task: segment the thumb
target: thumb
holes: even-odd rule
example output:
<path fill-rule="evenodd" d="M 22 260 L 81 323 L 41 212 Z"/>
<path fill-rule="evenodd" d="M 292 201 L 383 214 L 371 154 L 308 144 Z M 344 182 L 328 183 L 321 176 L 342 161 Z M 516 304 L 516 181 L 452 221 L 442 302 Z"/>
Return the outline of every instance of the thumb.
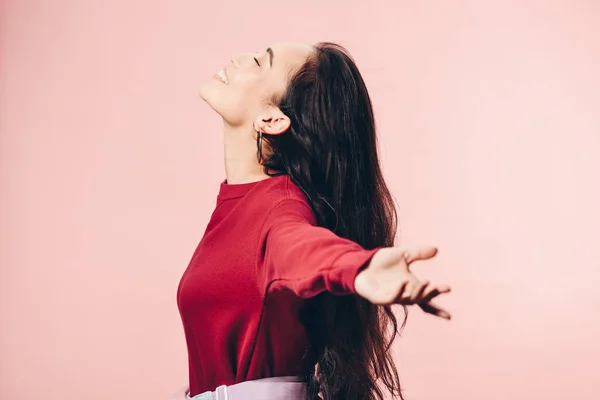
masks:
<path fill-rule="evenodd" d="M 430 246 L 422 246 L 409 249 L 404 249 L 403 254 L 404 258 L 407 264 L 410 264 L 415 261 L 420 260 L 425 260 L 433 258 L 437 254 L 438 250 L 436 247 Z"/>

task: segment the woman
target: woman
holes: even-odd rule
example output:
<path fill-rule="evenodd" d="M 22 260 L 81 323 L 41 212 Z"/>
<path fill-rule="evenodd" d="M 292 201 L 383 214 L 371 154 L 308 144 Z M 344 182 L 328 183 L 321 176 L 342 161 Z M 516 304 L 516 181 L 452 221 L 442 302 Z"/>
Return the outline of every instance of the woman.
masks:
<path fill-rule="evenodd" d="M 199 91 L 202 98 L 223 118 L 224 128 L 226 181 L 220 187 L 216 207 L 202 239 L 178 287 L 177 298 L 189 351 L 189 385 L 176 395 L 183 399 L 251 400 L 266 399 L 383 399 L 380 382 L 393 394 L 402 398 L 398 375 L 389 351 L 399 326 L 390 308 L 391 304 L 418 304 L 424 311 L 446 319 L 450 315 L 432 303 L 433 298 L 450 290 L 448 286 L 433 286 L 418 280 L 408 268 L 413 261 L 433 258 L 437 249 L 430 247 L 407 249 L 393 247 L 396 227 L 395 205 L 381 174 L 377 152 L 373 112 L 367 89 L 352 59 L 341 47 L 327 42 L 314 46 L 298 43 L 277 43 L 260 53 L 238 54 Z"/>

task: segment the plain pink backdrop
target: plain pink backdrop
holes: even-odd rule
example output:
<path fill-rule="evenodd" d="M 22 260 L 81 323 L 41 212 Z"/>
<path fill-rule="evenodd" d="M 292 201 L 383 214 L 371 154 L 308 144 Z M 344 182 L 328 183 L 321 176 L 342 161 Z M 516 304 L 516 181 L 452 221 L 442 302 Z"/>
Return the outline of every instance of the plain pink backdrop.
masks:
<path fill-rule="evenodd" d="M 187 356 L 175 297 L 177 284 L 212 212 L 219 182 L 224 178 L 220 119 L 197 97 L 197 87 L 239 51 L 259 51 L 275 40 L 335 41 L 349 47 L 368 83 L 376 111 L 385 173 L 399 204 L 403 244 L 434 244 L 440 247 L 439 257 L 416 268 L 421 276 L 452 284 L 454 293 L 441 302 L 454 313 L 450 324 L 413 310 L 396 354 L 408 400 L 598 399 L 600 387 L 600 303 L 598 296 L 600 269 L 600 3 L 593 1 L 382 1 L 147 1 L 5 0 L 0 3 L 0 266 L 0 399 L 164 399 L 187 380 Z"/>

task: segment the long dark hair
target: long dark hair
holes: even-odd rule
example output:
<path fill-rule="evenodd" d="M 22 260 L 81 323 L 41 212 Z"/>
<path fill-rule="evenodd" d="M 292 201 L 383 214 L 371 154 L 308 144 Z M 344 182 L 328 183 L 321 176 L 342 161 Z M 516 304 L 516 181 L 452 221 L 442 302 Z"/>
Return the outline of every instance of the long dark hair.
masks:
<path fill-rule="evenodd" d="M 271 150 L 269 156 L 262 162 L 266 173 L 273 175 L 272 170 L 289 175 L 292 181 L 304 191 L 320 225 L 369 249 L 381 246 L 393 246 L 397 225 L 397 215 L 393 199 L 383 178 L 378 157 L 376 132 L 372 104 L 365 84 L 352 58 L 344 48 L 336 44 L 327 42 L 316 44 L 314 52 L 300 69 L 291 76 L 285 95 L 272 101 L 291 119 L 290 129 L 282 135 L 263 135 Z M 399 330 L 398 322 L 389 306 L 376 306 L 358 296 L 339 296 L 323 293 L 307 302 L 303 319 L 309 333 L 309 346 L 304 359 L 309 400 L 315 399 L 319 393 L 324 400 L 383 400 L 382 383 L 393 396 L 403 399 L 397 370 L 389 350 Z M 404 327 L 406 316 L 400 328 Z"/>

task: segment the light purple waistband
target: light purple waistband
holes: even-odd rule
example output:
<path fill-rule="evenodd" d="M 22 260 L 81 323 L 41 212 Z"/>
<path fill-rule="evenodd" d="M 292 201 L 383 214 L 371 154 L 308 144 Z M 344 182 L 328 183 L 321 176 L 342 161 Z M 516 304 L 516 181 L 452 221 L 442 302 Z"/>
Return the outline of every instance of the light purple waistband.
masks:
<path fill-rule="evenodd" d="M 217 387 L 215 391 L 192 397 L 186 396 L 190 399 L 209 399 L 208 394 L 212 394 L 212 400 L 304 400 L 306 397 L 305 384 L 300 377 L 294 376 L 284 376 L 282 377 L 274 377 L 248 381 L 228 386 L 224 385 Z"/>

